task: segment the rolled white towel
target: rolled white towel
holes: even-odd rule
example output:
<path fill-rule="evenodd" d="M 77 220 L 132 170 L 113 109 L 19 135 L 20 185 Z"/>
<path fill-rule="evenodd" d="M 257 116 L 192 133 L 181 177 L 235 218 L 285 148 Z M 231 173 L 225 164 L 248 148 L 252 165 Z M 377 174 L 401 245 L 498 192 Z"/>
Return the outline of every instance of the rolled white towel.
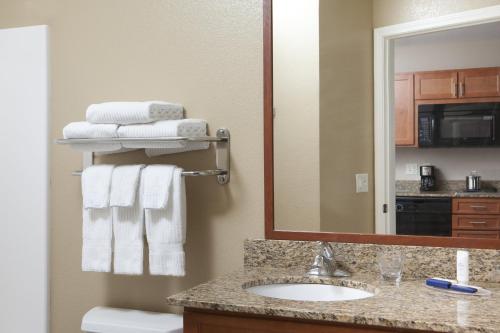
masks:
<path fill-rule="evenodd" d="M 66 139 L 84 139 L 107 138 L 117 138 L 118 136 L 117 130 L 119 125 L 113 124 L 94 124 L 84 121 L 79 122 L 73 122 L 67 125 L 63 129 L 63 137 Z M 99 152 L 103 153 L 110 152 L 121 152 L 123 147 L 120 143 L 102 144 L 84 143 L 86 144 L 77 144 L 71 145 L 75 150 L 90 152 Z"/>
<path fill-rule="evenodd" d="M 93 123 L 126 125 L 127 124 L 136 124 L 149 123 L 160 120 L 174 120 L 183 118 L 183 106 L 179 104 L 159 101 L 146 101 L 144 102 L 109 102 L 91 105 L 87 108 L 86 117 L 87 121 Z"/>
<path fill-rule="evenodd" d="M 121 138 L 141 138 L 164 137 L 203 137 L 207 135 L 207 121 L 200 119 L 183 119 L 179 120 L 160 121 L 150 124 L 121 126 L 118 130 L 118 136 Z M 210 143 L 206 142 L 197 143 L 191 142 L 183 142 L 145 143 L 135 143 L 124 143 L 123 146 L 129 148 L 147 148 L 146 152 L 151 156 L 163 154 L 151 154 L 151 150 L 156 149 L 161 149 L 165 153 L 169 153 L 167 149 L 173 149 L 177 152 L 193 150 L 208 149 Z"/>

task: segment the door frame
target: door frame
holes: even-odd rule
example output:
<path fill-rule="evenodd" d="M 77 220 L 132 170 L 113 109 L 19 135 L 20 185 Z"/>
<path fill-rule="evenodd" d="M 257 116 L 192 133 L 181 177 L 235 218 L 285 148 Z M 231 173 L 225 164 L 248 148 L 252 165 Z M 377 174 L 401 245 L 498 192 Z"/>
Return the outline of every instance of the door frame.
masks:
<path fill-rule="evenodd" d="M 375 209 L 375 229 L 377 234 L 395 234 L 395 199 L 396 194 L 395 183 L 395 148 L 393 107 L 394 109 L 394 86 L 393 82 L 394 74 L 394 39 L 422 34 L 472 26 L 500 21 L 500 5 L 488 7 L 405 23 L 382 27 L 374 29 L 374 153 Z"/>

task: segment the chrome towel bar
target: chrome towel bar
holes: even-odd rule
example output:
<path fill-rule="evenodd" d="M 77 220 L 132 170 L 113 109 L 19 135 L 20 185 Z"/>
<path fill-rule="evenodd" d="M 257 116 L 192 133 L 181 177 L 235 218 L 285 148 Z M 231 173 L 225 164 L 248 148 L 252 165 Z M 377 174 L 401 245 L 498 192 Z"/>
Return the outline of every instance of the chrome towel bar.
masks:
<path fill-rule="evenodd" d="M 217 182 L 222 185 L 228 183 L 230 179 L 230 133 L 228 129 L 222 128 L 218 129 L 215 137 L 205 136 L 207 137 L 166 137 L 144 138 L 103 138 L 81 139 L 61 139 L 55 140 L 56 144 L 66 145 L 95 144 L 126 143 L 142 143 L 146 144 L 155 143 L 178 142 L 215 142 L 216 162 L 217 169 L 211 170 L 185 171 L 181 174 L 184 176 L 217 176 Z M 74 171 L 71 175 L 81 176 L 82 171 Z M 93 164 L 93 153 L 90 159 L 90 164 Z"/>

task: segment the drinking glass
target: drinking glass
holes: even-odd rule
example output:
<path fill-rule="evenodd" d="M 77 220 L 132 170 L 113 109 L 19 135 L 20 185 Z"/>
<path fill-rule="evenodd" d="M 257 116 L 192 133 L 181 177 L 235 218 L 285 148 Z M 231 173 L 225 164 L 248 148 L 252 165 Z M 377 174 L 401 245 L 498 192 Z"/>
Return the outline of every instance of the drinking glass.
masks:
<path fill-rule="evenodd" d="M 388 250 L 378 253 L 377 260 L 380 271 L 381 277 L 383 281 L 394 282 L 398 284 L 401 281 L 404 261 L 404 257 L 400 251 Z"/>

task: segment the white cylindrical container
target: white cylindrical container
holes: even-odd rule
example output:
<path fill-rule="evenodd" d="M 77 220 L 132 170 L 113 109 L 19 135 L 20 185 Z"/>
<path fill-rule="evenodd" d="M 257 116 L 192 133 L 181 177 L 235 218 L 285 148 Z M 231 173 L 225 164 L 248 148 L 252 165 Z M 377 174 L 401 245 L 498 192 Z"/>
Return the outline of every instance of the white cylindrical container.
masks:
<path fill-rule="evenodd" d="M 469 252 L 464 250 L 458 250 L 457 253 L 457 258 L 456 262 L 457 266 L 457 282 L 460 284 L 468 284 L 469 280 Z"/>

